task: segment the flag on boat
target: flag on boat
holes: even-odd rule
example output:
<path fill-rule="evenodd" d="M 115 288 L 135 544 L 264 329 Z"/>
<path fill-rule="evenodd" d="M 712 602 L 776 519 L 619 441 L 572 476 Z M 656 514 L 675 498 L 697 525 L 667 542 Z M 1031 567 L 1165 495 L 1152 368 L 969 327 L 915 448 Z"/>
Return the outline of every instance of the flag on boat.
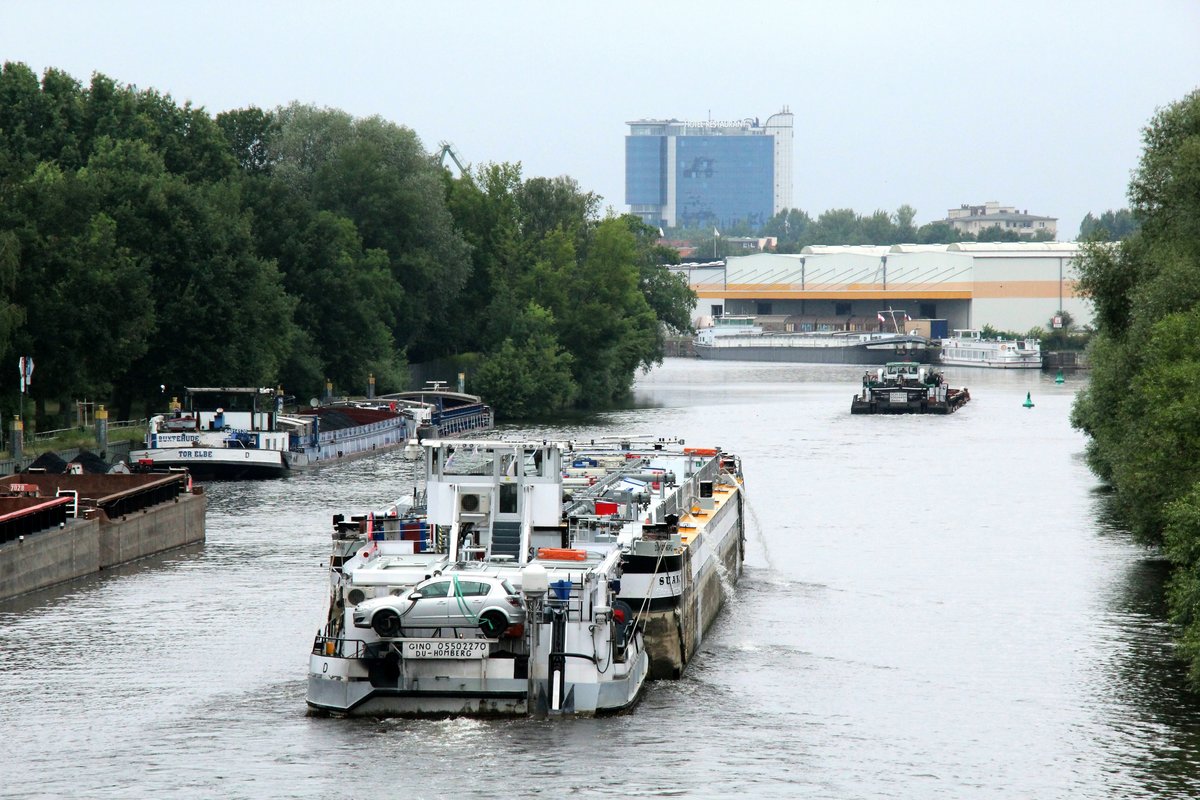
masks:
<path fill-rule="evenodd" d="M 881 312 L 877 314 L 878 321 L 882 323 L 886 321 L 885 318 Z"/>
<path fill-rule="evenodd" d="M 718 230 L 715 226 L 714 228 L 714 237 L 719 237 L 720 235 Z"/>
<path fill-rule="evenodd" d="M 907 321 L 911 321 L 912 318 L 906 313 L 905 314 L 905 320 Z"/>

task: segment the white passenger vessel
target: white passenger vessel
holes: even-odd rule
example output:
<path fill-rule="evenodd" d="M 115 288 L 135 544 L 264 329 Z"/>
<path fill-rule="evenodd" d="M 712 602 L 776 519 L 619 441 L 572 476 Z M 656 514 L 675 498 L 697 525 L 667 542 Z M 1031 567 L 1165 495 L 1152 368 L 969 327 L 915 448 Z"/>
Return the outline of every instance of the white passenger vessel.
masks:
<path fill-rule="evenodd" d="M 994 339 L 984 338 L 981 331 L 976 329 L 955 329 L 953 337 L 942 340 L 939 358 L 944 365 L 980 367 L 1003 369 L 1040 369 L 1044 364 L 1039 340 L 1035 338 L 1010 340 L 999 338 Z"/>
<path fill-rule="evenodd" d="M 329 609 L 310 656 L 307 703 L 312 712 L 342 715 L 408 716 L 612 714 L 631 709 L 649 677 L 679 677 L 696 652 L 741 571 L 744 548 L 740 462 L 718 449 L 683 448 L 682 442 L 625 440 L 608 442 L 522 442 L 479 440 L 445 440 L 424 442 L 424 490 L 414 499 L 373 515 L 335 518 Z M 522 597 L 525 623 L 500 630 L 483 619 L 478 625 L 451 624 L 420 632 L 380 630 L 355 624 L 355 609 L 394 595 L 405 606 L 415 583 L 440 575 L 462 585 L 478 576 L 506 581 Z"/>

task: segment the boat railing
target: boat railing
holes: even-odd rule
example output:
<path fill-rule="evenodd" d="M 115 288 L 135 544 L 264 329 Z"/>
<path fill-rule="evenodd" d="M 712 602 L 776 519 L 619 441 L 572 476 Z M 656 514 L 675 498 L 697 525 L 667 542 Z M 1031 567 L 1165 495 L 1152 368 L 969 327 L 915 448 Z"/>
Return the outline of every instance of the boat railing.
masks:
<path fill-rule="evenodd" d="M 330 636 L 319 633 L 315 636 L 312 653 L 316 655 L 331 657 L 359 659 L 371 656 L 373 649 L 370 644 L 364 640 Z"/>
<path fill-rule="evenodd" d="M 582 582 L 577 583 L 570 579 L 556 579 L 552 578 L 549 583 L 549 591 L 545 597 L 543 609 L 547 611 L 558 609 L 565 610 L 568 619 L 583 619 L 583 586 Z"/>
<path fill-rule="evenodd" d="M 700 488 L 702 483 L 716 482 L 720 467 L 718 458 L 713 458 L 682 483 L 675 492 L 666 498 L 659 508 L 659 521 L 663 520 L 668 515 L 682 516 L 690 511 L 693 505 L 702 495 Z"/>

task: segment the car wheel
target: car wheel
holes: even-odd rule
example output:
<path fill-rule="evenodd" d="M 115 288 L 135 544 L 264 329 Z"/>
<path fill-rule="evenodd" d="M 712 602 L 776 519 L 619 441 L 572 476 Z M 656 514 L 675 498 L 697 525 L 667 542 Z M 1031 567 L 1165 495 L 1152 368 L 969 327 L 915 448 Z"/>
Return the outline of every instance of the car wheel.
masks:
<path fill-rule="evenodd" d="M 386 608 L 378 611 L 374 616 L 372 620 L 372 626 L 376 633 L 382 638 L 393 638 L 401 636 L 400 615 L 393 609 Z"/>
<path fill-rule="evenodd" d="M 498 638 L 508 626 L 508 620 L 501 612 L 492 610 L 484 613 L 480 620 L 480 628 L 484 635 L 489 638 Z"/>

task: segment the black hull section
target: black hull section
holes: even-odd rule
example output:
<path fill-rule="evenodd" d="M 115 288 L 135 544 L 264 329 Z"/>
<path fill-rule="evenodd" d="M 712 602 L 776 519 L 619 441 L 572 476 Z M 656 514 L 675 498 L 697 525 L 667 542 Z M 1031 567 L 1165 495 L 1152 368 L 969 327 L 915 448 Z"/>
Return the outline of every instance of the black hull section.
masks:
<path fill-rule="evenodd" d="M 698 357 L 703 359 L 741 361 L 758 361 L 788 363 L 871 365 L 881 366 L 889 362 L 906 361 L 930 363 L 929 351 L 922 347 L 902 349 L 857 346 L 847 347 L 774 347 L 770 346 L 710 347 L 696 345 L 695 350 Z"/>
<path fill-rule="evenodd" d="M 285 465 L 248 464 L 230 463 L 226 464 L 214 463 L 206 463 L 194 461 L 168 462 L 157 461 L 154 466 L 159 469 L 168 468 L 187 468 L 194 479 L 200 481 L 278 479 L 290 473 Z"/>

